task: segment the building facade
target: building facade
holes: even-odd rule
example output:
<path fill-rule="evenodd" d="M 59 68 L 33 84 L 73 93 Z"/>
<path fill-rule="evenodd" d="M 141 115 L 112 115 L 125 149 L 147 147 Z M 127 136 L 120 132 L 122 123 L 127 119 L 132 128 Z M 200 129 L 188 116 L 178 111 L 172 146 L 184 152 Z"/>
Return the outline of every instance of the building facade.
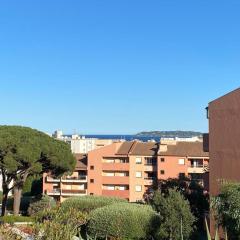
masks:
<path fill-rule="evenodd" d="M 74 171 L 72 175 L 68 176 L 64 176 L 61 178 L 55 178 L 51 176 L 51 173 L 44 173 L 43 176 L 43 193 L 54 198 L 56 200 L 60 202 L 62 202 L 67 198 L 77 196 L 82 196 L 87 195 L 87 156 L 83 154 L 75 154 L 76 158 L 76 166 Z"/>
<path fill-rule="evenodd" d="M 51 135 L 55 138 L 62 141 L 66 142 L 70 144 L 72 153 L 77 154 L 84 154 L 88 153 L 88 152 L 113 143 L 114 142 L 119 140 L 108 139 L 88 138 L 84 137 L 86 136 L 81 136 L 77 134 L 69 135 L 64 135 L 62 131 L 61 130 L 57 130 Z"/>
<path fill-rule="evenodd" d="M 239 172 L 240 166 L 240 100 L 240 88 L 239 88 L 209 103 L 207 110 L 208 110 L 209 126 L 209 139 L 206 135 L 205 142 L 205 147 L 207 151 L 209 149 L 210 160 L 211 158 L 210 167 L 210 194 L 213 196 L 218 194 L 220 185 L 222 181 L 240 181 L 240 176 Z"/>
<path fill-rule="evenodd" d="M 79 196 L 87 194 L 92 195 L 116 196 L 127 199 L 131 202 L 135 202 L 143 200 L 144 194 L 152 189 L 156 185 L 158 181 L 171 178 L 177 178 L 183 176 L 190 177 L 192 180 L 197 181 L 203 185 L 208 189 L 208 184 L 204 176 L 208 170 L 208 166 L 209 160 L 208 153 L 203 152 L 203 142 L 188 142 L 168 141 L 168 144 L 164 143 L 131 141 L 133 142 L 116 142 L 94 150 L 90 151 L 86 157 L 79 159 L 73 176 L 68 176 L 68 182 L 64 179 L 59 180 L 53 179 L 45 173 L 44 178 L 44 182 L 43 186 L 45 193 L 56 198 L 61 201 L 70 196 Z M 75 182 L 72 181 L 72 177 L 80 175 L 86 177 Z M 82 163 L 85 158 L 85 164 Z"/>

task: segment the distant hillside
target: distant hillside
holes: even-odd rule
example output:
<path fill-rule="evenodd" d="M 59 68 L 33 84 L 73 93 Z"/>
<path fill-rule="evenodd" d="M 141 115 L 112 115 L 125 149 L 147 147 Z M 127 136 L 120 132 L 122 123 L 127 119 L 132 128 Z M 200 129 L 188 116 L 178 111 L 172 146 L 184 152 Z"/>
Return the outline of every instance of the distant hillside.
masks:
<path fill-rule="evenodd" d="M 136 136 L 140 136 L 157 137 L 175 138 L 174 137 L 184 138 L 198 136 L 202 136 L 202 134 L 201 132 L 189 131 L 150 131 L 148 132 L 141 132 L 136 134 Z"/>

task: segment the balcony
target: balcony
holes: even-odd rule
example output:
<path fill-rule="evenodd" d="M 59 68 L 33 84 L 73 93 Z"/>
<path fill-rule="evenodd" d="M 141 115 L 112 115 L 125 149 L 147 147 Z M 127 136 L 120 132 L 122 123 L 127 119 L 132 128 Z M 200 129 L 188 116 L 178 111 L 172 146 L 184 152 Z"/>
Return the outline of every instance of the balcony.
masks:
<path fill-rule="evenodd" d="M 149 171 L 150 172 L 157 171 L 157 166 L 156 165 L 146 164 L 144 166 L 144 171 Z"/>
<path fill-rule="evenodd" d="M 148 177 L 146 178 L 144 178 L 144 185 L 149 185 L 147 186 L 152 185 L 153 185 L 155 180 L 154 178 Z"/>
<path fill-rule="evenodd" d="M 123 198 L 129 198 L 129 190 L 102 190 L 102 195 L 107 196 L 113 196 Z"/>
<path fill-rule="evenodd" d="M 61 190 L 59 189 L 55 189 L 51 190 L 47 190 L 46 193 L 47 195 L 52 196 L 60 196 Z"/>
<path fill-rule="evenodd" d="M 188 166 L 188 172 L 189 174 L 194 173 L 202 173 L 206 172 L 207 168 L 208 170 L 208 165 L 198 164 L 192 164 L 192 166 L 191 164 L 189 168 Z"/>
<path fill-rule="evenodd" d="M 79 183 L 77 182 L 82 183 L 86 183 L 87 181 L 87 176 L 83 176 L 73 177 L 70 176 L 68 177 L 61 178 L 63 179 L 61 180 L 64 184 L 65 182 L 69 183 Z"/>
<path fill-rule="evenodd" d="M 82 196 L 87 194 L 87 192 L 84 188 L 84 190 L 72 190 L 62 189 L 61 194 L 63 196 Z"/>
<path fill-rule="evenodd" d="M 54 182 L 52 183 L 56 182 L 60 182 L 60 179 L 58 178 L 53 178 L 49 176 L 46 177 L 46 182 L 50 182 L 48 183 Z"/>
<path fill-rule="evenodd" d="M 120 184 L 124 184 L 128 185 L 129 183 L 129 177 L 127 176 L 103 176 L 102 179 L 102 183 L 105 184 L 114 184 L 112 185 Z"/>
<path fill-rule="evenodd" d="M 123 170 L 128 171 L 129 169 L 129 163 L 102 163 L 102 170 L 109 171 L 125 171 Z"/>

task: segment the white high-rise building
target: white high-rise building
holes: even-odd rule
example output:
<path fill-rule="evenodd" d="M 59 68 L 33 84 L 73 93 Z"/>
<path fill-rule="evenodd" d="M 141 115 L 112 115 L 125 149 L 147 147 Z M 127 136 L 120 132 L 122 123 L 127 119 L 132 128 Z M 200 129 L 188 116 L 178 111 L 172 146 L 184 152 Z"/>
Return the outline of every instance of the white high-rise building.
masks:
<path fill-rule="evenodd" d="M 99 148 L 113 143 L 114 141 L 115 140 L 109 139 L 105 139 L 89 138 L 85 138 L 85 136 L 79 136 L 78 134 L 68 135 L 64 135 L 62 131 L 60 130 L 58 130 L 54 132 L 52 136 L 57 139 L 64 141 L 70 144 L 72 152 L 76 154 L 85 154 L 97 148 Z"/>

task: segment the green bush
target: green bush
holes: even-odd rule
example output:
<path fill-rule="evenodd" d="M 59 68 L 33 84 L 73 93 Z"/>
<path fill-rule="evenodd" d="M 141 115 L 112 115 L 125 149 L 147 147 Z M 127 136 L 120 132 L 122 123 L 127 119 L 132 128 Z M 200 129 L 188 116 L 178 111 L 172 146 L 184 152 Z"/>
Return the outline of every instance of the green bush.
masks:
<path fill-rule="evenodd" d="M 36 214 L 41 211 L 45 210 L 46 209 L 50 209 L 56 206 L 56 203 L 54 199 L 46 195 L 43 195 L 41 199 L 39 201 L 35 201 L 30 204 L 28 209 L 28 213 L 31 217 L 32 216 Z"/>
<path fill-rule="evenodd" d="M 87 228 L 88 233 L 93 237 L 97 237 L 97 239 L 104 239 L 107 237 L 112 237 L 118 239 L 145 239 L 150 238 L 153 233 L 154 229 L 154 223 L 158 218 L 158 216 L 150 206 L 144 205 L 135 204 L 127 203 L 117 203 L 111 205 L 96 209 L 90 213 L 89 218 L 89 222 Z"/>
<path fill-rule="evenodd" d="M 34 239 L 48 239 L 61 240 L 63 239 L 68 240 L 72 240 L 73 237 L 80 233 L 81 229 L 82 226 L 86 224 L 87 220 L 87 218 L 86 214 L 80 212 L 70 208 L 69 207 L 68 211 L 64 211 L 60 208 L 57 208 L 53 209 L 47 209 L 37 214 L 36 218 L 36 222 L 37 222 L 34 226 L 35 234 Z"/>
<path fill-rule="evenodd" d="M 66 211 L 70 208 L 73 208 L 82 212 L 86 212 L 88 213 L 97 208 L 109 205 L 116 203 L 127 202 L 126 200 L 119 198 L 115 197 L 97 196 L 85 196 L 81 197 L 76 197 L 70 198 L 66 200 L 62 203 L 61 208 Z"/>
<path fill-rule="evenodd" d="M 26 215 L 27 213 L 28 207 L 29 209 L 30 202 L 34 201 L 33 200 L 33 197 L 25 196 L 24 196 L 21 198 L 20 209 L 21 214 Z M 7 207 L 6 207 L 8 211 L 13 211 L 13 204 L 14 200 L 13 197 L 9 197 L 7 203 Z"/>
<path fill-rule="evenodd" d="M 16 222 L 33 222 L 34 220 L 33 218 L 26 216 L 17 216 L 10 215 L 6 216 L 0 217 L 0 221 L 6 223 L 12 224 Z"/>
<path fill-rule="evenodd" d="M 40 212 L 35 215 L 36 222 L 42 223 L 46 221 L 55 221 L 64 224 L 66 223 L 71 224 L 75 226 L 80 226 L 86 224 L 87 220 L 87 215 L 72 208 L 69 208 L 68 211 L 63 211 L 61 208 L 57 207 L 56 208 L 50 209 L 46 209 Z"/>
<path fill-rule="evenodd" d="M 221 226 L 228 234 L 229 235 L 229 239 L 240 239 L 240 187 L 240 183 L 230 183 L 224 182 L 221 187 L 219 195 L 211 199 L 211 207 L 214 217 L 216 221 L 217 227 Z"/>

